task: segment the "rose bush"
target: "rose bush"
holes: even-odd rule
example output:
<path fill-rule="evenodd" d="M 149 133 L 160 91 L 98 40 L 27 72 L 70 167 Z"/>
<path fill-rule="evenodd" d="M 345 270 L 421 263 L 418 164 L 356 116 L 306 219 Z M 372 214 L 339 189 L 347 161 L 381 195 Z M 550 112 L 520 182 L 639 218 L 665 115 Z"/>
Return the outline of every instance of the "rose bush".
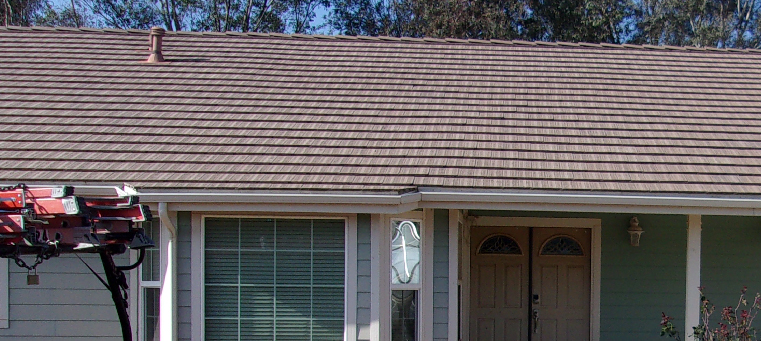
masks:
<path fill-rule="evenodd" d="M 713 329 L 710 323 L 710 319 L 716 309 L 714 305 L 706 298 L 702 287 L 700 288 L 701 300 L 701 322 L 697 326 L 693 327 L 693 336 L 696 341 L 756 341 L 756 331 L 752 326 L 753 321 L 761 307 L 761 294 L 757 293 L 752 303 L 749 306 L 745 296 L 748 288 L 743 286 L 738 303 L 735 307 L 729 306 L 722 308 L 720 315 L 721 319 Z M 667 336 L 677 340 L 681 341 L 680 335 L 672 323 L 673 319 L 664 313 L 662 313 L 661 328 L 660 336 Z"/>

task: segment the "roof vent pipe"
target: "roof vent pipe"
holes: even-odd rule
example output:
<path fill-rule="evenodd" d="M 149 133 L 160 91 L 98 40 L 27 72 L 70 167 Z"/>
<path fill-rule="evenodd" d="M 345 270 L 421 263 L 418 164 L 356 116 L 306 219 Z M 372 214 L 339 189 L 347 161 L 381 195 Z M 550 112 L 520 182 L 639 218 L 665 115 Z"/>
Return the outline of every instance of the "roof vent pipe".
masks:
<path fill-rule="evenodd" d="M 165 30 L 160 27 L 152 27 L 149 36 L 150 40 L 150 44 L 151 54 L 146 61 L 149 63 L 156 63 L 165 62 L 162 54 L 162 39 L 165 34 Z"/>

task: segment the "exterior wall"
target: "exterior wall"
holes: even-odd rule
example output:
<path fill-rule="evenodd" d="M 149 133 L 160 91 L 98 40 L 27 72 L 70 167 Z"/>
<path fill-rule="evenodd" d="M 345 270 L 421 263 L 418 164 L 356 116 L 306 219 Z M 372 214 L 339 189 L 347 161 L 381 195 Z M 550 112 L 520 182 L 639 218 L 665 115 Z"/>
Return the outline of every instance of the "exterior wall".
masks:
<path fill-rule="evenodd" d="M 614 214 L 525 212 L 471 211 L 469 215 L 526 217 L 587 218 L 602 219 L 601 316 L 601 341 L 659 340 L 661 311 L 675 318 L 675 326 L 684 326 L 684 319 L 686 287 L 686 240 L 687 216 L 677 215 L 636 215 L 645 231 L 639 247 L 629 246 L 629 236 L 626 230 L 632 214 Z"/>
<path fill-rule="evenodd" d="M 433 339 L 436 341 L 443 341 L 448 340 L 448 323 L 449 285 L 448 281 L 449 273 L 449 210 L 435 210 L 434 213 L 433 277 Z"/>
<path fill-rule="evenodd" d="M 751 302 L 756 292 L 761 292 L 761 268 L 757 265 L 761 256 L 761 217 L 709 216 L 702 216 L 702 261 L 701 281 L 706 297 L 718 308 L 712 319 L 714 323 L 720 319 L 718 310 L 726 306 L 736 306 L 743 286 L 748 286 L 748 301 Z"/>
<path fill-rule="evenodd" d="M 120 326 L 110 293 L 75 255 L 63 255 L 60 257 L 52 258 L 39 265 L 37 271 L 40 276 L 40 285 L 26 286 L 27 270 L 17 266 L 11 261 L 9 265 L 9 296 L 10 300 L 9 329 L 0 329 L 0 339 L 32 341 L 37 340 L 122 340 Z M 105 279 L 100 259 L 98 255 L 80 255 L 84 260 Z M 116 264 L 128 264 L 127 254 L 115 257 Z M 29 261 L 29 257 L 24 258 Z"/>
<path fill-rule="evenodd" d="M 178 235 L 177 256 L 177 286 L 178 290 L 177 297 L 178 310 L 177 308 L 178 330 L 178 336 L 179 340 L 190 340 L 191 336 L 191 285 L 192 281 L 191 272 L 191 212 L 178 212 L 176 226 Z"/>
<path fill-rule="evenodd" d="M 371 216 L 368 214 L 361 214 L 357 216 L 357 268 L 358 275 L 357 286 L 357 328 L 358 340 L 370 340 L 370 335 L 371 313 L 370 307 L 371 293 Z"/>

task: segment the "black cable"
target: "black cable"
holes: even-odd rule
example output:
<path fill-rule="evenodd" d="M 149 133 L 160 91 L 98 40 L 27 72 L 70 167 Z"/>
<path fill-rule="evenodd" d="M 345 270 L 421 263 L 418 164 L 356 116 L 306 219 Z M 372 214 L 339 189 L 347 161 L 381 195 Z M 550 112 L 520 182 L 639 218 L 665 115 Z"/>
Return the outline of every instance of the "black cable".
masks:
<path fill-rule="evenodd" d="M 127 266 L 117 266 L 116 268 L 119 270 L 123 271 L 127 271 L 132 270 L 138 267 L 143 261 L 145 257 L 145 249 L 140 247 L 139 252 L 139 256 L 138 260 L 134 264 Z"/>

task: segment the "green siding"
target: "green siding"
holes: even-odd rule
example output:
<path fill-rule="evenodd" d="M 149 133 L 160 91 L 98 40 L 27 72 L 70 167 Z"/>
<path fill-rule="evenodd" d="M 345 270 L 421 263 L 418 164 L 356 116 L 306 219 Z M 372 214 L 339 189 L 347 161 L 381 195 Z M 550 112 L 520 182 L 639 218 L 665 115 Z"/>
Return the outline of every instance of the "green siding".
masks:
<path fill-rule="evenodd" d="M 731 306 L 737 305 L 740 292 L 743 286 L 747 286 L 749 295 L 752 299 L 756 292 L 761 292 L 761 268 L 757 265 L 761 257 L 761 217 L 709 216 L 702 216 L 702 254 L 701 259 L 702 265 L 701 280 L 705 295 L 718 307 Z M 718 312 L 711 321 L 719 322 Z"/>
<path fill-rule="evenodd" d="M 675 326 L 683 326 L 686 270 L 686 259 L 687 217 L 680 215 L 636 215 L 645 231 L 642 237 L 640 247 L 629 246 L 628 223 L 633 214 L 604 214 L 547 212 L 479 211 L 470 211 L 469 215 L 526 217 L 587 218 L 602 219 L 601 318 L 601 341 L 662 340 L 659 336 L 659 324 L 662 311 L 675 318 Z"/>

